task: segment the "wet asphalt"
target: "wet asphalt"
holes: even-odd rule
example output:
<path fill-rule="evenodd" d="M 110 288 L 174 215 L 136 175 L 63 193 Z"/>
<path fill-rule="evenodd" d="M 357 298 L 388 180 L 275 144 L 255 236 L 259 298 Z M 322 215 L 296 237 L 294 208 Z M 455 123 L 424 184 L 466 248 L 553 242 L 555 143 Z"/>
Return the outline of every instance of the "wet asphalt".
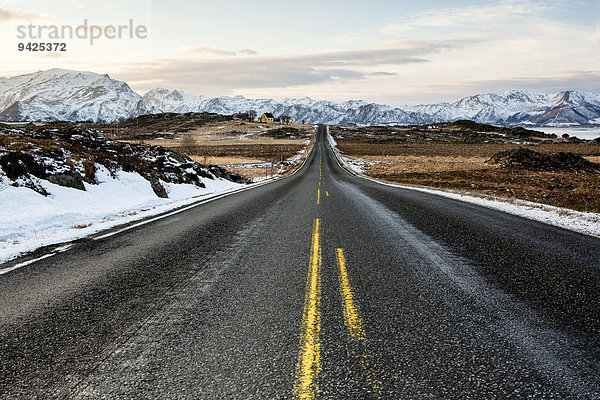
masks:
<path fill-rule="evenodd" d="M 0 276 L 0 399 L 293 399 L 302 341 L 303 311 L 307 297 L 311 242 L 316 218 L 320 225 L 319 371 L 313 379 L 316 399 L 521 399 L 600 398 L 600 240 L 488 209 L 424 193 L 382 185 L 350 175 L 339 166 L 325 139 L 325 128 L 320 128 L 316 144 L 304 167 L 291 177 L 223 198 L 100 240 L 90 238 L 76 242 L 69 250 Z M 343 311 L 347 298 L 342 297 L 338 249 L 344 253 L 351 294 L 363 331 L 358 342 Z"/>

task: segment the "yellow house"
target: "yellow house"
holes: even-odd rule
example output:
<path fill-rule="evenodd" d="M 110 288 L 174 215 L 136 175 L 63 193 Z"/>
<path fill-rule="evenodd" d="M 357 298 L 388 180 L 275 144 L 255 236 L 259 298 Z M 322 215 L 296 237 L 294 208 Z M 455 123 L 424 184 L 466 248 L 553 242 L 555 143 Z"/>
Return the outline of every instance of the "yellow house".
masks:
<path fill-rule="evenodd" d="M 274 121 L 274 116 L 270 113 L 263 113 L 259 119 L 259 122 L 264 123 L 273 123 Z"/>

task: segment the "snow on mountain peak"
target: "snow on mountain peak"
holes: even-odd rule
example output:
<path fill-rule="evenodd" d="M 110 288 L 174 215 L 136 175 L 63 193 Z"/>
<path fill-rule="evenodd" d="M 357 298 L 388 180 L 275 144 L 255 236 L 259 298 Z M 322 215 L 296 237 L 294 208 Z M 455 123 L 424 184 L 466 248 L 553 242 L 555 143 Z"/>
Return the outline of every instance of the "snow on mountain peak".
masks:
<path fill-rule="evenodd" d="M 161 88 L 152 89 L 141 97 L 124 82 L 112 79 L 108 75 L 85 71 L 74 71 L 63 69 L 52 69 L 9 78 L 0 78 L 0 120 L 58 120 L 106 122 L 134 117 L 143 114 L 163 112 L 212 112 L 226 115 L 254 110 L 259 114 L 269 112 L 277 116 L 289 116 L 297 120 L 311 123 L 368 125 L 373 124 L 424 124 L 469 119 L 480 123 L 505 124 L 533 123 L 538 124 L 566 123 L 577 124 L 589 124 L 600 120 L 600 93 L 567 91 L 552 93 L 539 93 L 520 90 L 512 90 L 501 93 L 486 93 L 466 97 L 452 103 L 443 103 L 412 106 L 393 106 L 371 103 L 361 100 L 350 100 L 340 103 L 308 98 L 285 98 L 280 101 L 268 98 L 250 99 L 240 95 L 229 97 L 210 97 Z"/>
<path fill-rule="evenodd" d="M 0 79 L 0 119 L 33 120 L 49 121 L 56 120 L 107 122 L 120 119 L 127 119 L 138 115 L 156 112 L 154 108 L 150 106 L 124 82 L 112 79 L 106 74 L 99 74 L 87 71 L 74 71 L 63 69 L 53 69 L 14 77 Z M 21 108 L 20 103 L 28 105 Z M 7 115 L 6 110 L 12 110 Z"/>

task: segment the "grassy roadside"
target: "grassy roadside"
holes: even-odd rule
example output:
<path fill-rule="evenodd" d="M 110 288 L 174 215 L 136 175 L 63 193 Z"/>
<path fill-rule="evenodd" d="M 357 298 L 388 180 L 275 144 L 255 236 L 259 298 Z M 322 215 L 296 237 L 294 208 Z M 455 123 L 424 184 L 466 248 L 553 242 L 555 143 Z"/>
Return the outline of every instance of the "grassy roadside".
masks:
<path fill-rule="evenodd" d="M 339 150 L 362 167 L 365 174 L 380 180 L 396 183 L 472 192 L 498 197 L 527 200 L 586 212 L 600 212 L 600 165 L 594 163 L 600 159 L 600 143 L 589 141 L 565 141 L 549 137 L 536 137 L 536 133 L 520 130 L 514 134 L 482 131 L 482 126 L 477 126 L 472 130 L 463 127 L 459 129 L 441 128 L 432 130 L 416 129 L 402 129 L 382 127 L 372 128 L 353 128 L 331 127 L 330 132 L 335 138 Z M 564 152 L 574 156 L 560 156 Z M 525 148 L 532 152 L 517 150 Z"/>
<path fill-rule="evenodd" d="M 129 143 L 141 143 L 161 146 L 186 155 L 198 163 L 205 165 L 218 165 L 248 180 L 259 180 L 270 176 L 287 174 L 298 166 L 312 144 L 316 130 L 312 125 L 294 124 L 283 125 L 279 124 L 265 124 L 234 120 L 229 117 L 210 114 L 189 113 L 189 115 L 167 114 L 156 117 L 145 117 L 130 121 L 117 127 L 108 125 L 104 130 L 106 134 L 120 142 Z"/>

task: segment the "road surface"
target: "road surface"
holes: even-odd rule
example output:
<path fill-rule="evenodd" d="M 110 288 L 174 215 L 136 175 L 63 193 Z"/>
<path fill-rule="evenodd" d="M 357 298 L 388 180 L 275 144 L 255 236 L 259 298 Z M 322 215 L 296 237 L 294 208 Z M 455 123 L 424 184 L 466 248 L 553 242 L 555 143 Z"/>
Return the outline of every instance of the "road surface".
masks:
<path fill-rule="evenodd" d="M 134 398 L 183 399 L 369 398 L 410 399 L 600 398 L 600 240 L 484 208 L 428 194 L 380 185 L 348 174 L 337 163 L 321 128 L 314 149 L 303 168 L 291 177 L 226 197 L 107 237 L 78 241 L 69 249 L 0 276 L 0 398 L 130 399 Z"/>

